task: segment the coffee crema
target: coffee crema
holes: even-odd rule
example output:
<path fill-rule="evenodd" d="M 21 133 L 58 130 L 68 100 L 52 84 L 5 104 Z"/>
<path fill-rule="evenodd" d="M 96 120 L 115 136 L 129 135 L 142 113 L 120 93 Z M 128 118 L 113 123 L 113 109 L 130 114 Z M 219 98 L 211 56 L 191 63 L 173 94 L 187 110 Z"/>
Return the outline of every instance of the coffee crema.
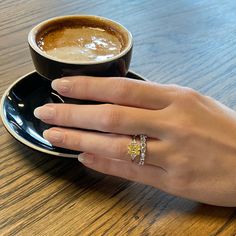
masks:
<path fill-rule="evenodd" d="M 57 29 L 52 30 L 41 36 L 37 43 L 38 47 L 49 55 L 55 58 L 67 61 L 73 61 L 77 62 L 86 61 L 90 62 L 93 61 L 103 61 L 107 59 L 111 58 L 119 54 L 122 50 L 122 44 L 118 37 L 114 33 L 104 29 L 100 28 L 84 26 L 78 26 L 74 27 L 64 27 Z"/>

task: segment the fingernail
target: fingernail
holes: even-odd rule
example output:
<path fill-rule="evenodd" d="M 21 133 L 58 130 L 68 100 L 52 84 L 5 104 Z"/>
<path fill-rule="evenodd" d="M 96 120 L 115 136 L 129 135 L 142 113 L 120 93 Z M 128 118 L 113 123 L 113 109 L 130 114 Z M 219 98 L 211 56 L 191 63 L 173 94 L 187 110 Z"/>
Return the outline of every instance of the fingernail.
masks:
<path fill-rule="evenodd" d="M 70 91 L 72 87 L 72 81 L 71 81 L 67 79 L 57 79 L 53 81 L 51 85 L 53 89 L 59 92 L 61 92 L 66 93 Z"/>
<path fill-rule="evenodd" d="M 94 161 L 94 156 L 90 154 L 84 153 L 82 153 L 78 155 L 78 161 L 84 164 L 92 164 Z"/>
<path fill-rule="evenodd" d="M 43 137 L 49 141 L 49 142 L 56 143 L 62 142 L 64 137 L 64 133 L 60 131 L 56 130 L 45 130 L 43 133 Z"/>
<path fill-rule="evenodd" d="M 54 108 L 46 105 L 39 107 L 34 110 L 34 116 L 39 119 L 47 120 L 51 119 L 55 116 L 56 112 Z"/>

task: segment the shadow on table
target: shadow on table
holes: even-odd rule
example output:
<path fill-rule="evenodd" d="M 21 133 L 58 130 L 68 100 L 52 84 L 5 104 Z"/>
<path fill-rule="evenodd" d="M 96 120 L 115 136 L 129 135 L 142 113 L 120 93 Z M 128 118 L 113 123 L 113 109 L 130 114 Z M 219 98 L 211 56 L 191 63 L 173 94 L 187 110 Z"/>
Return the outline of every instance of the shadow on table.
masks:
<path fill-rule="evenodd" d="M 135 183 L 119 178 L 105 175 L 86 168 L 75 159 L 64 158 L 47 155 L 33 151 L 31 151 L 31 155 L 24 158 L 33 168 L 37 168 L 43 175 L 47 175 L 48 178 L 61 179 L 68 188 L 73 188 L 74 193 L 74 197 L 78 197 L 85 192 L 95 192 L 108 200 L 120 199 L 120 204 L 130 202 L 134 205 L 137 210 L 133 217 L 138 220 L 140 212 L 151 212 L 152 216 L 151 219 L 156 220 L 165 215 L 172 214 L 191 215 L 194 217 L 203 217 L 211 219 L 224 218 L 229 215 L 230 211 L 232 215 L 232 208 L 217 207 L 198 203 L 188 200 L 170 195 L 152 187 L 141 184 Z"/>

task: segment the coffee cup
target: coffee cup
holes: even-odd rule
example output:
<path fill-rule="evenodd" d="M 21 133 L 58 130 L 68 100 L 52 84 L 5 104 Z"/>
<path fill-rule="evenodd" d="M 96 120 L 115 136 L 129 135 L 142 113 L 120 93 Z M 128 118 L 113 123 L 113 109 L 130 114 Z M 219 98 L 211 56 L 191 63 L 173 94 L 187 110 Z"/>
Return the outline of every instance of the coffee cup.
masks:
<path fill-rule="evenodd" d="M 36 26 L 29 32 L 28 39 L 29 46 L 32 58 L 36 71 L 42 76 L 50 80 L 67 76 L 81 75 L 92 76 L 125 76 L 128 72 L 131 59 L 133 41 L 131 33 L 122 25 L 112 20 L 100 16 L 84 15 L 71 15 L 52 18 L 41 23 Z"/>

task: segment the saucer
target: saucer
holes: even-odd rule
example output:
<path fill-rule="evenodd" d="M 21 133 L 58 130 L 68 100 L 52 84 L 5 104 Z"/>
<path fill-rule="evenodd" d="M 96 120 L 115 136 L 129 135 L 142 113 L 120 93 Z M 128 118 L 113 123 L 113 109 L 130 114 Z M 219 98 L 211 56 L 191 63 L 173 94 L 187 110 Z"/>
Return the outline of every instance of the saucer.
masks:
<path fill-rule="evenodd" d="M 47 103 L 65 103 L 63 102 L 82 104 L 96 104 L 96 102 L 69 99 L 58 95 L 55 91 L 51 89 L 51 82 L 47 80 L 34 71 L 21 77 L 8 88 L 2 97 L 0 108 L 1 117 L 4 125 L 8 132 L 17 140 L 27 146 L 35 150 L 48 154 L 59 156 L 75 158 L 78 156 L 79 152 L 52 146 L 48 141 L 43 138 L 43 131 L 53 126 L 46 124 L 34 117 L 33 113 L 34 109 Z M 144 80 L 141 76 L 133 72 L 129 71 L 126 77 L 140 80 Z"/>

